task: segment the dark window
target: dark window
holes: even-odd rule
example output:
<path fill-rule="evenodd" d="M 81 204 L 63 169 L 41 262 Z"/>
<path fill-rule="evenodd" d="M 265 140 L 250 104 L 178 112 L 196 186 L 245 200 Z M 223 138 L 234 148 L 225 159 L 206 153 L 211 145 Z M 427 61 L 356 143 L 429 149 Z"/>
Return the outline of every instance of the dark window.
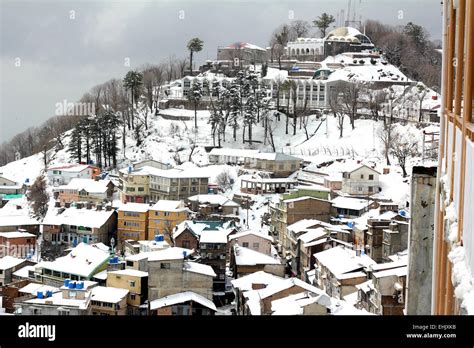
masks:
<path fill-rule="evenodd" d="M 374 175 L 372 174 L 369 175 L 369 180 L 374 180 Z"/>
<path fill-rule="evenodd" d="M 186 240 L 182 242 L 182 247 L 188 249 L 190 248 L 190 241 Z"/>
<path fill-rule="evenodd" d="M 161 269 L 170 269 L 170 263 L 161 263 L 160 266 Z"/>

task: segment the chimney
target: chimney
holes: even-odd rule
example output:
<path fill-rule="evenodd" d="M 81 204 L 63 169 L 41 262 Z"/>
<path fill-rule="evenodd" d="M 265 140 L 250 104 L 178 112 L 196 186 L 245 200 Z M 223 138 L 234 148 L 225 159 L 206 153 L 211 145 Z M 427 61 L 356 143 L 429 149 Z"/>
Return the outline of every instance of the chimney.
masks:
<path fill-rule="evenodd" d="M 54 207 L 57 207 L 55 208 L 60 207 L 60 201 L 55 201 L 55 203 Z"/>
<path fill-rule="evenodd" d="M 66 208 L 70 208 L 70 202 L 65 202 L 65 206 Z"/>
<path fill-rule="evenodd" d="M 112 210 L 112 206 L 110 205 L 108 205 L 104 208 L 106 208 L 106 211 L 111 211 Z"/>
<path fill-rule="evenodd" d="M 98 211 L 102 211 L 102 204 L 97 204 L 96 207 L 97 212 Z M 108 205 L 107 207 L 109 207 Z"/>

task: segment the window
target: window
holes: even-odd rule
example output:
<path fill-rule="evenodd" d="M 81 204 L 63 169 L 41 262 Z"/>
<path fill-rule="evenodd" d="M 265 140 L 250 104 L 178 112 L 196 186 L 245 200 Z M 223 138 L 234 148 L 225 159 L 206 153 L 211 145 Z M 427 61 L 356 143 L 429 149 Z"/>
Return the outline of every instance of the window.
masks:
<path fill-rule="evenodd" d="M 136 286 L 136 282 L 134 281 L 129 281 L 130 288 L 131 287 L 135 287 Z"/>
<path fill-rule="evenodd" d="M 135 294 L 131 294 L 130 296 L 131 300 L 135 300 L 136 299 L 136 295 Z"/>
<path fill-rule="evenodd" d="M 258 249 L 259 247 L 259 243 L 257 242 L 255 243 L 253 243 L 253 249 Z"/>
<path fill-rule="evenodd" d="M 126 261 L 126 265 L 130 267 L 133 267 L 133 261 Z"/>
<path fill-rule="evenodd" d="M 195 186 L 194 185 L 191 189 L 191 192 L 197 192 L 197 190 Z"/>
<path fill-rule="evenodd" d="M 144 187 L 138 187 L 138 191 L 140 192 L 144 192 Z"/>
<path fill-rule="evenodd" d="M 369 175 L 369 180 L 374 180 L 374 175 L 372 174 Z"/>
<path fill-rule="evenodd" d="M 360 177 L 362 179 L 364 179 L 364 174 L 361 174 Z"/>
<path fill-rule="evenodd" d="M 170 269 L 170 263 L 161 263 L 160 266 L 161 269 Z"/>
<path fill-rule="evenodd" d="M 76 291 L 69 291 L 69 297 L 72 298 L 76 298 L 77 294 Z"/>
<path fill-rule="evenodd" d="M 190 241 L 186 240 L 182 242 L 182 248 L 190 249 Z"/>
<path fill-rule="evenodd" d="M 164 212 L 164 216 L 166 217 L 170 216 L 170 212 Z"/>
<path fill-rule="evenodd" d="M 247 247 L 248 249 L 249 243 L 247 242 L 243 242 L 243 247 Z"/>
<path fill-rule="evenodd" d="M 363 189 L 360 185 L 358 188 L 359 193 L 360 191 L 361 193 Z"/>
<path fill-rule="evenodd" d="M 368 192 L 373 192 L 373 187 L 371 186 L 368 187 Z"/>
<path fill-rule="evenodd" d="M 124 221 L 124 226 L 131 227 L 139 227 L 139 223 L 137 222 Z"/>
<path fill-rule="evenodd" d="M 124 212 L 124 216 L 131 217 L 138 217 L 141 215 L 137 212 Z"/>

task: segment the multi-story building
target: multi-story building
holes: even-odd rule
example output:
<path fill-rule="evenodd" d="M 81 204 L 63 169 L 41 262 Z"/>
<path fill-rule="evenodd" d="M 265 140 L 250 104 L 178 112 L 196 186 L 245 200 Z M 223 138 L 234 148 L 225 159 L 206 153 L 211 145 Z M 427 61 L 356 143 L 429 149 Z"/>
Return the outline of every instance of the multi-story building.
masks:
<path fill-rule="evenodd" d="M 92 294 L 91 303 L 91 315 L 127 315 L 127 297 L 129 293 L 129 290 L 125 289 L 110 287 L 100 286 L 96 286 L 91 289 Z"/>
<path fill-rule="evenodd" d="M 444 21 L 443 26 L 443 51 L 442 98 L 440 125 L 440 139 L 436 194 L 435 220 L 433 257 L 432 261 L 434 278 L 433 285 L 432 314 L 474 314 L 473 297 L 474 285 L 474 223 L 472 209 L 474 202 L 474 145 L 473 94 L 474 58 L 474 5 L 472 1 L 460 0 L 448 0 L 443 2 Z M 408 280 L 408 293 L 412 290 Z M 456 291 L 459 287 L 463 291 Z"/>
<path fill-rule="evenodd" d="M 282 199 L 278 202 L 270 205 L 271 221 L 271 225 L 270 229 L 274 236 L 278 238 L 281 253 L 290 252 L 290 242 L 287 235 L 287 227 L 303 219 L 315 219 L 324 222 L 329 222 L 331 211 L 331 202 L 326 200 L 305 196 L 303 197 L 288 199 Z"/>
<path fill-rule="evenodd" d="M 42 261 L 35 266 L 35 276 L 36 280 L 52 286 L 60 286 L 64 280 L 69 279 L 74 281 L 85 280 L 92 280 L 94 275 L 106 269 L 110 257 L 110 253 L 102 249 L 100 244 L 90 244 L 80 243 L 65 256 L 56 258 L 54 261 Z"/>
<path fill-rule="evenodd" d="M 145 165 L 137 168 L 130 167 L 120 170 L 119 175 L 119 181 L 120 199 L 124 202 L 132 202 L 147 203 L 151 201 L 156 202 L 161 199 L 172 200 L 182 200 L 197 194 L 208 194 L 208 189 L 209 175 L 198 169 L 188 169 L 184 170 L 175 168 L 171 169 L 162 169 Z"/>
<path fill-rule="evenodd" d="M 363 196 L 372 195 L 378 193 L 380 189 L 379 179 L 380 173 L 374 169 L 368 166 L 363 164 L 359 164 L 354 167 L 347 170 L 343 172 L 342 191 L 347 194 L 357 196 Z"/>
<path fill-rule="evenodd" d="M 138 203 L 127 203 L 122 205 L 118 209 L 118 231 L 117 229 L 118 248 L 121 248 L 125 240 L 148 240 L 148 224 L 149 210 L 150 206 L 148 204 Z"/>
<path fill-rule="evenodd" d="M 68 185 L 73 178 L 78 178 L 95 179 L 96 176 L 100 174 L 100 169 L 96 167 L 90 165 L 80 164 L 68 164 L 64 165 L 49 167 L 47 171 L 47 176 L 50 182 L 53 186 Z"/>
<path fill-rule="evenodd" d="M 107 287 L 119 288 L 128 290 L 127 300 L 126 300 L 128 307 L 128 314 L 136 314 L 140 312 L 139 307 L 148 299 L 148 273 L 134 269 L 126 268 L 128 269 L 113 271 L 107 273 Z"/>
<path fill-rule="evenodd" d="M 217 60 L 225 61 L 229 61 L 233 62 L 234 67 L 242 68 L 251 64 L 262 64 L 266 62 L 267 58 L 267 53 L 266 49 L 260 47 L 250 43 L 242 42 L 237 42 L 228 46 L 218 47 L 217 56 Z"/>
<path fill-rule="evenodd" d="M 148 238 L 149 240 L 153 239 L 155 235 L 164 235 L 165 239 L 168 243 L 172 243 L 172 235 L 176 226 L 186 220 L 188 216 L 188 210 L 185 206 L 183 201 L 159 200 L 157 203 L 149 208 L 148 225 Z"/>
<path fill-rule="evenodd" d="M 100 205 L 94 207 L 90 204 L 76 203 L 75 207 L 63 208 L 50 208 L 47 213 L 43 221 L 43 234 L 44 240 L 56 244 L 64 243 L 74 245 L 81 242 L 89 242 L 96 243 L 101 242 L 107 244 L 114 235 L 117 228 L 117 213 L 109 206 L 105 209 Z"/>
<path fill-rule="evenodd" d="M 156 252 L 148 256 L 149 282 L 149 290 L 148 297 L 150 301 L 178 293 L 188 291 L 192 291 L 210 300 L 213 298 L 213 279 L 216 275 L 211 266 L 194 262 L 188 260 L 191 250 L 174 247 Z"/>
<path fill-rule="evenodd" d="M 13 273 L 18 270 L 28 265 L 33 265 L 34 263 L 28 260 L 15 257 L 7 255 L 0 259 L 0 287 L 8 284 L 12 282 L 13 278 Z"/>
<path fill-rule="evenodd" d="M 52 190 L 62 206 L 67 202 L 71 203 L 74 202 L 90 202 L 99 203 L 112 200 L 112 197 L 115 187 L 111 180 L 99 180 L 99 181 L 91 179 L 74 178 L 66 185 L 60 185 Z"/>

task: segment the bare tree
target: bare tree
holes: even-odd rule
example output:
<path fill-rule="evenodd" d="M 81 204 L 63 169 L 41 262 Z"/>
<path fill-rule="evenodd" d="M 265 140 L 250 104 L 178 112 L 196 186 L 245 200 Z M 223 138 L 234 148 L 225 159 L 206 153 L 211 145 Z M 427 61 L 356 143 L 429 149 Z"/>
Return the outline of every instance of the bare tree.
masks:
<path fill-rule="evenodd" d="M 398 127 L 392 130 L 392 136 L 390 148 L 390 154 L 394 156 L 398 161 L 403 173 L 403 177 L 407 176 L 406 166 L 409 159 L 420 155 L 419 142 L 416 135 L 412 134 L 404 127 Z"/>
<path fill-rule="evenodd" d="M 377 131 L 377 136 L 381 143 L 382 143 L 383 149 L 383 153 L 385 157 L 387 165 L 391 165 L 389 155 L 391 151 L 392 143 L 392 138 L 393 126 L 390 122 L 388 124 L 384 126 L 380 126 Z"/>
<path fill-rule="evenodd" d="M 295 20 L 291 22 L 290 27 L 292 32 L 296 38 L 305 37 L 308 35 L 311 28 L 311 26 L 308 21 L 300 20 Z"/>
<path fill-rule="evenodd" d="M 344 87 L 345 89 L 344 83 L 338 82 L 333 85 L 328 87 L 330 88 L 328 96 L 328 103 L 332 113 L 338 122 L 338 128 L 340 132 L 339 136 L 342 138 L 343 136 L 344 121 L 345 113 L 345 109 L 343 105 L 344 91 Z"/>

